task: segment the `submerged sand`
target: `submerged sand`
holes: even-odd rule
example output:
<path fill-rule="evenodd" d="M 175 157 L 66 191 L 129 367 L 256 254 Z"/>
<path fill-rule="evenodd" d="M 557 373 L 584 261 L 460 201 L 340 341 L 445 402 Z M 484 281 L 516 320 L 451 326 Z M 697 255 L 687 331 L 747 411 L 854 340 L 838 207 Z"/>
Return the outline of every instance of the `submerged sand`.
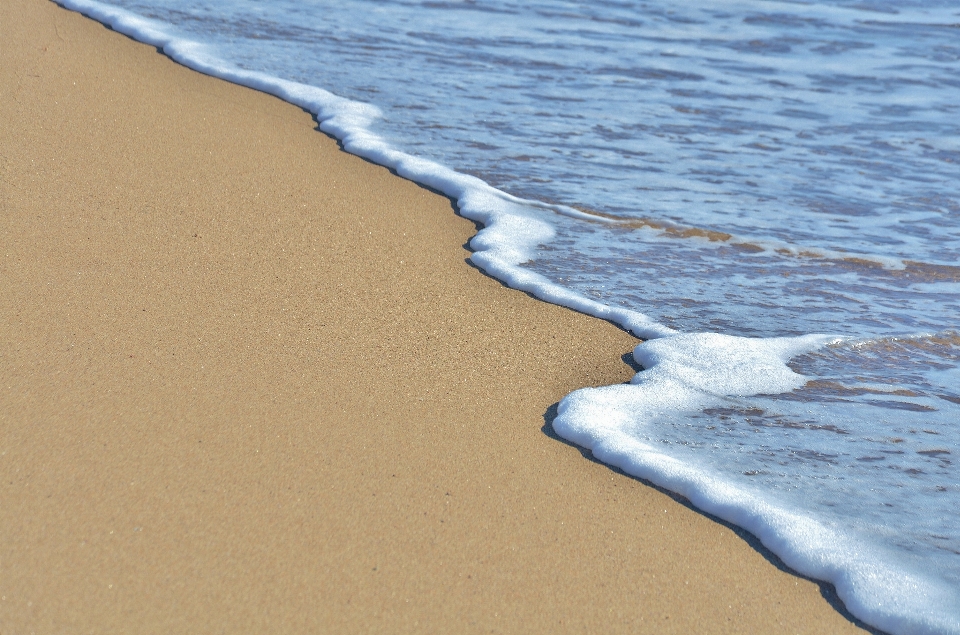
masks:
<path fill-rule="evenodd" d="M 457 216 L 449 200 L 339 150 L 306 113 L 274 98 L 189 71 L 147 47 L 43 0 L 5 0 L 0 7 L 0 551 L 0 633 L 206 632 L 257 633 L 445 632 L 840 633 L 859 630 L 824 598 L 821 586 L 783 570 L 734 532 L 651 487 L 586 458 L 575 448 L 550 436 L 553 405 L 573 388 L 627 381 L 634 371 L 620 359 L 637 341 L 613 326 L 511 291 L 465 263 L 473 224 Z"/>

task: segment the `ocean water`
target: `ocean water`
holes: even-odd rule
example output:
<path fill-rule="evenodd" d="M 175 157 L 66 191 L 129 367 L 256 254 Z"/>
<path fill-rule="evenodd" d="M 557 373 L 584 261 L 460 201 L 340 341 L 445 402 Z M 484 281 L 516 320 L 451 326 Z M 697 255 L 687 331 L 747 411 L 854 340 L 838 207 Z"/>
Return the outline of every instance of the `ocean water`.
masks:
<path fill-rule="evenodd" d="M 544 299 L 607 319 L 646 339 L 633 353 L 642 369 L 629 384 L 579 390 L 561 401 L 554 429 L 610 464 L 683 495 L 700 508 L 749 530 L 797 572 L 832 583 L 851 614 L 891 633 L 960 633 L 960 192 L 960 5 L 954 0 L 693 1 L 451 1 L 59 0 L 64 4 L 155 46 L 190 67 L 278 95 L 317 114 L 321 129 L 340 138 L 345 148 L 452 196 L 463 215 L 485 226 L 471 243 L 473 261 L 493 276 Z"/>

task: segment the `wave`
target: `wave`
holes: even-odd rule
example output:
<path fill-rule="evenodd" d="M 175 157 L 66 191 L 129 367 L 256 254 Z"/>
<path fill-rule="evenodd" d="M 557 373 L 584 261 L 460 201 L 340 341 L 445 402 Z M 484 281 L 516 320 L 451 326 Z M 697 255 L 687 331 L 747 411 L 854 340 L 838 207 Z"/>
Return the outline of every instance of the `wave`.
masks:
<path fill-rule="evenodd" d="M 682 333 L 640 311 L 600 301 L 554 281 L 525 265 L 536 259 L 538 249 L 556 239 L 556 227 L 543 218 L 543 211 L 630 228 L 652 229 L 669 238 L 698 239 L 791 256 L 870 264 L 894 272 L 921 270 L 932 276 L 957 276 L 952 269 L 882 256 L 793 247 L 784 242 L 740 239 L 731 234 L 647 219 L 624 219 L 513 196 L 480 179 L 397 149 L 373 131 L 373 123 L 383 114 L 371 104 L 343 98 L 321 88 L 238 67 L 224 61 L 209 47 L 179 36 L 166 25 L 93 0 L 57 0 L 63 7 L 77 11 L 137 40 L 155 46 L 172 59 L 197 71 L 277 96 L 314 114 L 320 130 L 338 139 L 345 150 L 393 170 L 399 175 L 440 192 L 454 200 L 461 215 L 483 226 L 470 242 L 472 263 L 510 286 L 550 302 L 613 322 L 645 341 L 633 353 L 644 369 L 630 384 L 575 391 L 561 402 L 554 427 L 561 436 L 591 450 L 598 459 L 685 496 L 697 507 L 749 530 L 796 571 L 832 583 L 849 610 L 867 623 L 895 633 L 960 633 L 958 591 L 870 537 L 826 522 L 778 503 L 773 496 L 688 459 L 675 458 L 642 440 L 645 427 L 662 417 L 707 412 L 755 395 L 789 394 L 807 385 L 806 377 L 787 366 L 789 361 L 844 341 L 836 336 L 806 335 L 795 337 L 753 338 L 707 333 Z"/>

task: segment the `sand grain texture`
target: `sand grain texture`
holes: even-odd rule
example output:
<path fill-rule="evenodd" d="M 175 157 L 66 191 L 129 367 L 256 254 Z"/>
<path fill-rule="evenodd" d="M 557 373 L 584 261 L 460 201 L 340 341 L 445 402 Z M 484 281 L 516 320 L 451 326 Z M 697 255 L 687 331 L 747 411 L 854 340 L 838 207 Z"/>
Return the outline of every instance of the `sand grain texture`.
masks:
<path fill-rule="evenodd" d="M 0 633 L 35 633 L 676 632 L 839 633 L 858 630 L 821 597 L 819 586 L 777 569 L 733 532 L 651 488 L 595 463 L 540 430 L 549 407 L 575 387 L 625 381 L 633 372 L 619 359 L 636 341 L 614 327 L 511 291 L 463 263 L 474 225 L 456 216 L 449 201 L 338 149 L 305 112 L 265 95 L 188 71 L 151 49 L 43 0 L 5 0 L 0 6 L 0 568 Z"/>

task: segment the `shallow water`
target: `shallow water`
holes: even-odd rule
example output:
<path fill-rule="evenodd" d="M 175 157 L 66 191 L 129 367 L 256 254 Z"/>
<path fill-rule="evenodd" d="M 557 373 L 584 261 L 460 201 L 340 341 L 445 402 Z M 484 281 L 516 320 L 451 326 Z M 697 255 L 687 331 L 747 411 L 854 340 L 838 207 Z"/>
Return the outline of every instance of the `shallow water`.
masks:
<path fill-rule="evenodd" d="M 473 243 L 476 263 L 508 283 L 547 299 L 613 320 L 645 337 L 664 337 L 639 347 L 635 357 L 647 368 L 628 386 L 574 393 L 562 405 L 556 429 L 603 459 L 688 496 L 702 508 L 750 529 L 796 570 L 833 582 L 850 610 L 867 622 L 895 632 L 960 632 L 960 366 L 960 99 L 960 9 L 955 2 L 635 2 L 491 1 L 436 2 L 349 0 L 341 2 L 185 0 L 69 0 L 77 8 L 120 7 L 154 22 L 126 21 L 125 32 L 163 46 L 187 65 L 274 92 L 319 113 L 322 128 L 345 139 L 347 147 L 457 198 L 462 213 L 489 226 Z M 314 99 L 270 78 L 316 86 L 380 109 L 351 109 L 324 96 Z"/>

